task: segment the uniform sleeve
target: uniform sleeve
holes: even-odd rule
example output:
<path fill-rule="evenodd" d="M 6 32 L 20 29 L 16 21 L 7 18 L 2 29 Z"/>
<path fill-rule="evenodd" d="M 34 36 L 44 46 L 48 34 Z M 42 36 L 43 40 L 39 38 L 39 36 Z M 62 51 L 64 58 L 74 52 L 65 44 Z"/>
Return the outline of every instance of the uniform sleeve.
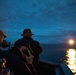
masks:
<path fill-rule="evenodd" d="M 39 51 L 38 50 L 39 54 L 43 51 L 43 48 L 42 48 L 40 43 L 37 41 L 36 41 Z"/>

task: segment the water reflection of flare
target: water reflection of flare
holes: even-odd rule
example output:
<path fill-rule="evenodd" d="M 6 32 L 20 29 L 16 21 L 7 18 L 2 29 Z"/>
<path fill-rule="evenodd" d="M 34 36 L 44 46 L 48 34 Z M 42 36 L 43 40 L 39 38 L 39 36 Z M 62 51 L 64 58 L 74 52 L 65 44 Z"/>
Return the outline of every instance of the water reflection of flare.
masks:
<path fill-rule="evenodd" d="M 69 49 L 67 52 L 66 57 L 68 57 L 66 61 L 66 62 L 68 66 L 72 71 L 74 73 L 76 73 L 76 53 L 75 49 Z"/>

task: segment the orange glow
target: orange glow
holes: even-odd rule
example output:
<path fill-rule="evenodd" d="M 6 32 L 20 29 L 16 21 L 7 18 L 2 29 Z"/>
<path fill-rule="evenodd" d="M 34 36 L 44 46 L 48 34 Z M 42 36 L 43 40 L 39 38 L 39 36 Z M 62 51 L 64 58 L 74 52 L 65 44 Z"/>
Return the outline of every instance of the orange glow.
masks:
<path fill-rule="evenodd" d="M 72 44 L 70 45 L 74 44 L 74 40 L 72 39 L 70 39 L 69 42 L 69 44 Z"/>

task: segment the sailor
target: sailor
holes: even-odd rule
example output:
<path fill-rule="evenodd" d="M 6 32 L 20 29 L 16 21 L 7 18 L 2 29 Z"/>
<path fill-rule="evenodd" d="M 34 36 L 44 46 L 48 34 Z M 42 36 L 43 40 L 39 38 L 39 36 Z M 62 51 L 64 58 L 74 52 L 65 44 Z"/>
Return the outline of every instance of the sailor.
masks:
<path fill-rule="evenodd" d="M 1 30 L 0 31 L 0 50 L 2 50 L 2 44 L 3 42 L 6 37 L 5 33 Z"/>
<path fill-rule="evenodd" d="M 19 39 L 15 42 L 14 46 L 17 48 L 21 48 L 19 47 L 26 44 L 26 48 L 25 48 L 21 50 L 20 49 L 21 55 L 18 53 L 17 49 L 13 50 L 15 49 L 11 50 L 13 51 L 20 55 L 21 58 L 24 62 L 29 68 L 31 71 L 33 75 L 37 75 L 36 69 L 35 68 L 32 62 L 33 62 L 33 60 L 34 56 L 30 53 L 30 48 L 29 43 L 26 39 L 22 38 L 20 39 Z M 24 41 L 26 40 L 27 42 Z"/>
<path fill-rule="evenodd" d="M 34 35 L 31 30 L 32 29 L 27 28 L 25 29 L 24 29 L 22 34 L 20 34 L 24 37 L 23 38 L 27 39 L 30 44 L 30 48 L 32 49 L 30 49 L 32 54 L 33 54 L 34 57 L 33 62 L 34 65 L 37 70 L 38 70 L 39 66 L 40 58 L 39 56 L 40 54 L 43 50 L 39 42 L 33 39 L 32 36 Z"/>

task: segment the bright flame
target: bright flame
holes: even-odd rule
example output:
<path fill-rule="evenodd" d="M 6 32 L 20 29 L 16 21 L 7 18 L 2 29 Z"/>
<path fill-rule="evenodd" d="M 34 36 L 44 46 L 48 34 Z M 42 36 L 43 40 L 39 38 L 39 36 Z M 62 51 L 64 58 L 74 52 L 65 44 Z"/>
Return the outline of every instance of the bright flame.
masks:
<path fill-rule="evenodd" d="M 74 44 L 74 40 L 72 39 L 70 39 L 69 42 L 69 44 L 72 44 L 70 45 Z"/>

